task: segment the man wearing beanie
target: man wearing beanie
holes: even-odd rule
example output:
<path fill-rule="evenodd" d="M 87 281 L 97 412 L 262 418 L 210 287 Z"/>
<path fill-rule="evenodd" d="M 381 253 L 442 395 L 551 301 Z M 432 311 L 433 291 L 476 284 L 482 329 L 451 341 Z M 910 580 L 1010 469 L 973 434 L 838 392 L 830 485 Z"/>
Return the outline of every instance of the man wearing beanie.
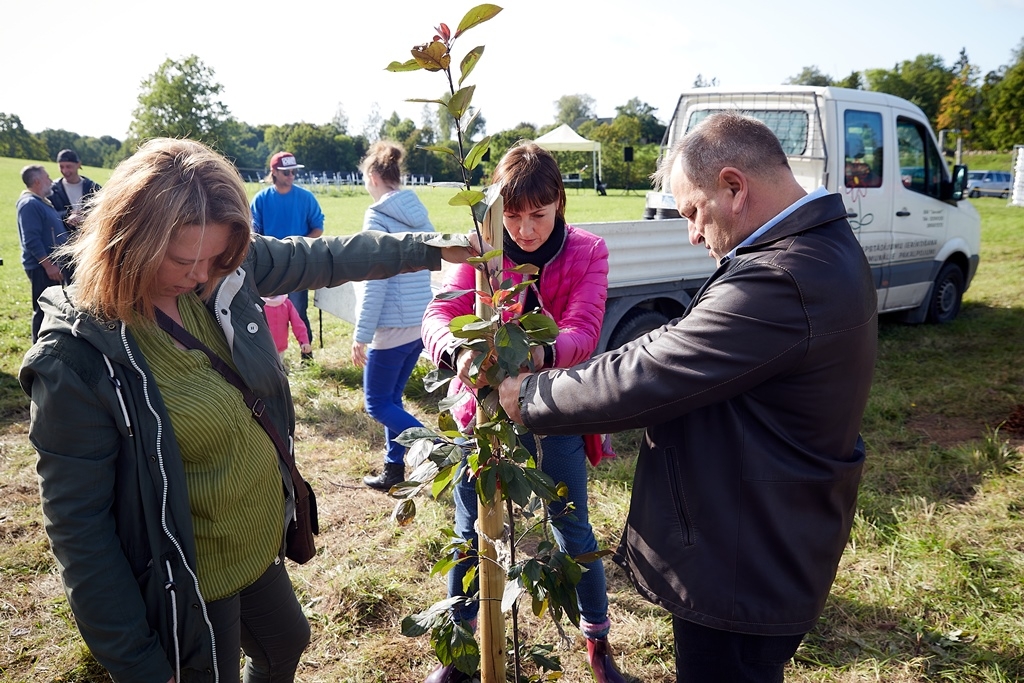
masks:
<path fill-rule="evenodd" d="M 61 214 L 64 224 L 69 231 L 77 229 L 83 217 L 82 208 L 87 199 L 100 189 L 100 185 L 88 178 L 80 175 L 81 164 L 77 153 L 71 149 L 64 149 L 59 152 L 56 158 L 62 177 L 52 183 L 52 192 L 50 196 L 50 200 L 56 210 Z"/>
<path fill-rule="evenodd" d="M 295 155 L 282 151 L 273 155 L 270 164 L 270 179 L 272 185 L 259 192 L 251 202 L 251 211 L 253 218 L 253 228 L 256 233 L 284 239 L 290 236 L 318 237 L 323 234 L 324 215 L 314 195 L 307 190 L 294 184 L 297 172 L 303 165 L 297 163 Z M 309 296 L 307 290 L 288 294 L 307 329 L 310 340 L 313 336 L 307 313 Z M 304 360 L 312 359 L 312 353 L 301 353 Z"/>

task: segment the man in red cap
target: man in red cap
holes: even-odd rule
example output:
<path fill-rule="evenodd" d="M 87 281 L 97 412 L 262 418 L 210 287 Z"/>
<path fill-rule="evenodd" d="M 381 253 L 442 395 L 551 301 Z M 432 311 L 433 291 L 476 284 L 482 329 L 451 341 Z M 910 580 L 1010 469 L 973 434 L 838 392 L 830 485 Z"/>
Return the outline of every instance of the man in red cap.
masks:
<path fill-rule="evenodd" d="M 297 171 L 305 167 L 297 162 L 293 154 L 282 151 L 273 155 L 270 164 L 270 179 L 272 185 L 259 192 L 251 202 L 254 232 L 283 239 L 290 236 L 318 237 L 323 234 L 324 215 L 314 195 L 307 190 L 294 184 Z M 313 338 L 307 313 L 308 305 L 308 291 L 292 292 L 289 297 L 307 328 L 309 339 Z M 303 359 L 312 359 L 312 353 L 303 353 Z"/>

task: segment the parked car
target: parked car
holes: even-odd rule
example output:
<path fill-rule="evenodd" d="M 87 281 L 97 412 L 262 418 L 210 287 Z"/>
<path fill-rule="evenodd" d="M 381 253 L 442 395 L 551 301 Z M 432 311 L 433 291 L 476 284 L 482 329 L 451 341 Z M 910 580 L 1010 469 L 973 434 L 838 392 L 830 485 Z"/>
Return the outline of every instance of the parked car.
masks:
<path fill-rule="evenodd" d="M 1012 178 L 1011 173 L 1007 172 L 983 170 L 968 171 L 968 191 L 969 197 L 974 198 L 985 195 L 1003 198 L 1008 197 L 1012 186 Z"/>

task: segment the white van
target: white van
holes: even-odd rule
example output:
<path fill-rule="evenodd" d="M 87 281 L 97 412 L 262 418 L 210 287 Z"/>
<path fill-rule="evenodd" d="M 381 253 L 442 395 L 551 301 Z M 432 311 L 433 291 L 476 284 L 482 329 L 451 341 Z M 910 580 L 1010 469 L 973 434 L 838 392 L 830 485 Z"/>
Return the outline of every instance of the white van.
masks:
<path fill-rule="evenodd" d="M 667 148 L 712 112 L 725 109 L 741 111 L 767 123 L 780 139 L 799 183 L 809 192 L 820 185 L 843 196 L 850 222 L 870 261 L 875 277 L 880 312 L 902 311 L 906 322 L 948 322 L 959 313 L 962 295 L 972 280 L 979 262 L 980 217 L 966 198 L 967 167 L 956 166 L 950 174 L 925 115 L 918 107 L 901 98 L 881 93 L 829 87 L 781 86 L 762 90 L 695 89 L 682 93 L 662 143 Z M 647 218 L 670 217 L 674 203 L 664 187 L 661 192 L 648 195 Z"/>

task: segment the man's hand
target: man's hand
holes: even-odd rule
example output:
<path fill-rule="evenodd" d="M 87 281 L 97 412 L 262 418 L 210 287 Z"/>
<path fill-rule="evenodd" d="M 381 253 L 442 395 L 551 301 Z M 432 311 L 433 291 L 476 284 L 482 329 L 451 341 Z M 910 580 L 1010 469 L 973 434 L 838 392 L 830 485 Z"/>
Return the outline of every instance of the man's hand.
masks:
<path fill-rule="evenodd" d="M 50 280 L 58 283 L 63 281 L 63 276 L 60 269 L 48 259 L 42 263 L 42 264 L 45 271 Z"/>
<path fill-rule="evenodd" d="M 515 377 L 509 377 L 502 381 L 499 387 L 499 401 L 509 418 L 514 422 L 524 425 L 519 406 L 519 401 L 520 389 L 523 382 L 531 373 L 522 373 Z"/>
<path fill-rule="evenodd" d="M 354 365 L 361 368 L 365 366 L 367 358 L 367 350 L 366 352 L 367 344 L 354 341 L 352 342 L 351 358 Z"/>

